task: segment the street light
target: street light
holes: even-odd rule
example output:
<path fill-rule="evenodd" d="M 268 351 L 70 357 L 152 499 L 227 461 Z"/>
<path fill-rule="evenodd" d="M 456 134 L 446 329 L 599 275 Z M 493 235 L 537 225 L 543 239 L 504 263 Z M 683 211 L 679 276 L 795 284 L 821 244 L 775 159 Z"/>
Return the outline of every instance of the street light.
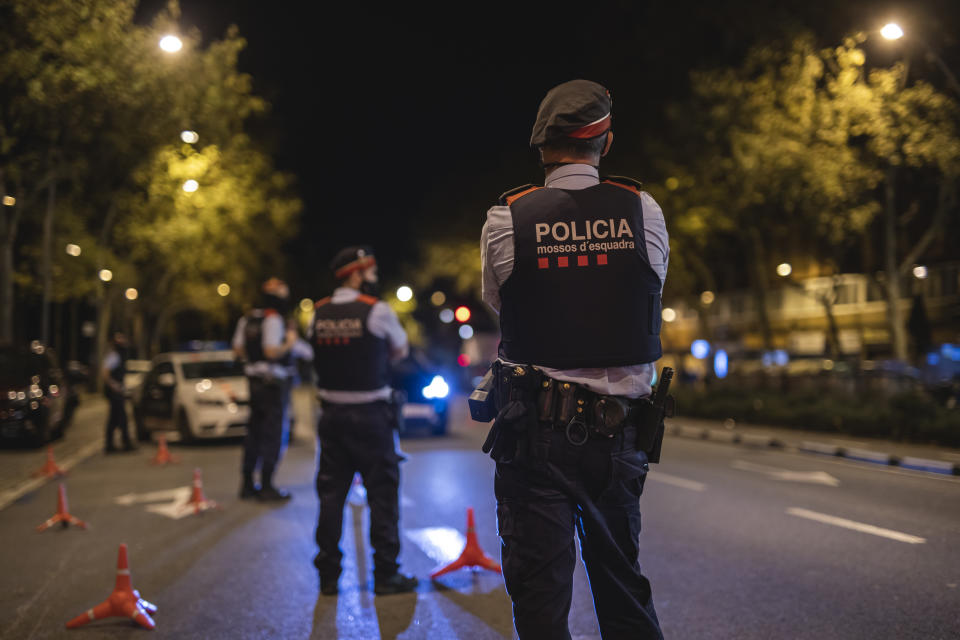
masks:
<path fill-rule="evenodd" d="M 4 206 L 13 206 L 17 203 L 15 197 L 9 195 L 5 195 L 2 201 Z"/>
<path fill-rule="evenodd" d="M 904 35 L 903 29 L 897 24 L 892 22 L 885 25 L 880 32 L 883 37 L 888 40 L 896 40 L 902 38 Z"/>
<path fill-rule="evenodd" d="M 100 280 L 104 282 L 110 282 L 113 278 L 113 274 L 111 270 L 107 269 L 101 269 L 98 275 Z"/>
<path fill-rule="evenodd" d="M 65 250 L 67 254 L 75 257 L 80 256 L 82 251 L 80 246 L 72 243 L 66 245 Z"/>
<path fill-rule="evenodd" d="M 675 310 L 669 307 L 664 307 L 661 314 L 664 321 L 669 323 L 675 321 L 677 316 Z"/>
<path fill-rule="evenodd" d="M 785 277 L 789 276 L 792 272 L 792 264 L 785 262 L 778 265 L 776 269 L 776 273 L 781 277 Z"/>
<path fill-rule="evenodd" d="M 199 186 L 197 180 L 189 179 L 183 183 L 182 188 L 184 192 L 191 193 L 196 192 Z"/>
<path fill-rule="evenodd" d="M 917 265 L 913 267 L 912 272 L 915 278 L 922 280 L 928 278 L 928 268 L 923 265 Z"/>
<path fill-rule="evenodd" d="M 125 290 L 125 295 L 126 299 L 132 301 L 138 299 L 138 290 L 132 287 Z"/>
<path fill-rule="evenodd" d="M 182 49 L 183 44 L 181 39 L 174 35 L 166 35 L 159 41 L 159 45 L 162 50 L 168 53 L 175 53 Z"/>
<path fill-rule="evenodd" d="M 197 142 L 199 138 L 197 132 L 190 130 L 185 130 L 181 132 L 180 137 L 183 142 L 189 144 L 193 144 Z"/>
<path fill-rule="evenodd" d="M 410 286 L 403 285 L 397 289 L 396 296 L 398 300 L 402 302 L 406 302 L 412 299 L 413 295 L 413 292 Z"/>
<path fill-rule="evenodd" d="M 230 286 L 226 283 L 220 283 L 217 288 L 217 292 L 221 297 L 225 297 L 229 295 L 231 290 Z"/>
<path fill-rule="evenodd" d="M 708 305 L 712 304 L 715 300 L 715 295 L 712 291 L 706 290 L 702 292 L 700 297 L 701 301 L 704 305 Z"/>

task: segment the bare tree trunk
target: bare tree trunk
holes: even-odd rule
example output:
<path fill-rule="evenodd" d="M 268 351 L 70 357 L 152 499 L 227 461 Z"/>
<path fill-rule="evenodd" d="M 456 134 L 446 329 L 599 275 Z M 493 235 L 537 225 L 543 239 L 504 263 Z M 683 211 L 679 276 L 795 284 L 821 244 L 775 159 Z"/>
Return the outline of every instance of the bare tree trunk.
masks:
<path fill-rule="evenodd" d="M 56 203 L 56 180 L 52 179 L 47 188 L 48 195 L 43 227 L 42 254 L 41 267 L 43 282 L 42 317 L 41 324 L 41 341 L 45 344 L 50 343 L 50 305 L 52 285 L 52 242 L 54 215 Z"/>
<path fill-rule="evenodd" d="M 773 337 L 767 308 L 768 290 L 769 290 L 766 270 L 767 262 L 763 241 L 757 228 L 752 226 L 750 233 L 753 246 L 755 275 L 753 288 L 757 306 L 757 316 L 763 341 L 764 349 L 769 350 L 773 348 Z"/>
<path fill-rule="evenodd" d="M 900 313 L 901 281 L 899 267 L 897 260 L 896 207 L 895 197 L 896 191 L 895 185 L 896 171 L 894 167 L 888 167 L 885 188 L 884 232 L 885 236 L 884 249 L 884 264 L 886 280 L 887 310 L 887 317 L 893 354 L 896 359 L 906 362 L 907 357 L 907 345 L 905 327 Z"/>
<path fill-rule="evenodd" d="M 0 203 L 0 343 L 13 341 L 14 282 L 13 278 L 14 260 L 14 246 L 16 239 L 21 204 L 15 203 L 12 207 Z M 2 170 L 0 170 L 0 198 L 7 196 L 6 185 Z"/>
<path fill-rule="evenodd" d="M 97 302 L 96 326 L 97 330 L 95 346 L 91 358 L 91 374 L 95 381 L 95 389 L 99 394 L 103 389 L 103 381 L 100 372 L 102 360 L 105 354 L 108 339 L 110 335 L 110 325 L 112 318 L 113 297 L 106 287 Z"/>

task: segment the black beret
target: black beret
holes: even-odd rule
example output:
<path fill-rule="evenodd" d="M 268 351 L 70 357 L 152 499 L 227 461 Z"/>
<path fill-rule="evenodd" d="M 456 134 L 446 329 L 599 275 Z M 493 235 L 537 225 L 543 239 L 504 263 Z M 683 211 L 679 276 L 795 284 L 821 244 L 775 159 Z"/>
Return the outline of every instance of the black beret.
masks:
<path fill-rule="evenodd" d="M 365 269 L 376 264 L 372 248 L 368 246 L 353 246 L 345 248 L 338 252 L 332 261 L 330 267 L 336 278 L 340 279 L 344 278 L 354 271 Z"/>
<path fill-rule="evenodd" d="M 531 146 L 538 147 L 548 142 L 563 139 L 590 139 L 606 133 L 611 127 L 611 109 L 612 101 L 608 90 L 600 84 L 588 80 L 578 79 L 558 85 L 549 91 L 540 105 L 530 140 Z"/>

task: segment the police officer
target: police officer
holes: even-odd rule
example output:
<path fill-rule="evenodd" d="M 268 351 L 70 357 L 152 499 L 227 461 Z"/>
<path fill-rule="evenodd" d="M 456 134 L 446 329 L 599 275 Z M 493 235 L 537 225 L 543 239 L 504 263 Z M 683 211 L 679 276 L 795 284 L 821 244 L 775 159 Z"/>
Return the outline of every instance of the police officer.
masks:
<path fill-rule="evenodd" d="M 603 638 L 662 638 L 648 580 L 638 562 L 639 501 L 648 467 L 647 444 L 657 427 L 644 417 L 660 347 L 660 295 L 666 274 L 669 249 L 663 213 L 652 197 L 630 178 L 600 178 L 597 166 L 612 144 L 610 94 L 601 84 L 577 79 L 550 89 L 540 106 L 529 143 L 539 151 L 546 178 L 543 186 L 527 185 L 508 192 L 488 212 L 481 239 L 483 299 L 501 316 L 500 357 L 494 368 L 500 410 L 484 448 L 497 460 L 495 483 L 504 580 L 513 603 L 514 621 L 520 638 L 569 638 L 568 619 L 576 554 L 573 537 L 576 528 Z"/>
<path fill-rule="evenodd" d="M 121 332 L 115 332 L 111 341 L 111 350 L 105 355 L 102 365 L 101 373 L 104 383 L 104 391 L 109 403 L 109 412 L 105 428 L 105 453 L 112 453 L 118 450 L 114 443 L 114 431 L 119 430 L 122 437 L 124 451 L 134 451 L 129 432 L 126 411 L 126 390 L 124 384 L 128 354 L 127 336 Z"/>
<path fill-rule="evenodd" d="M 288 381 L 290 352 L 297 338 L 295 330 L 288 330 L 284 315 L 288 309 L 289 289 L 285 282 L 277 278 L 270 278 L 262 286 L 260 304 L 239 320 L 232 341 L 235 356 L 245 361 L 244 367 L 250 389 L 250 418 L 243 448 L 241 488 L 239 494 L 241 499 L 258 499 L 267 503 L 290 500 L 290 493 L 273 485 L 273 478 L 281 450 L 284 403 Z M 259 464 L 260 470 L 260 485 L 255 484 L 254 475 Z"/>
<path fill-rule="evenodd" d="M 397 453 L 394 428 L 397 423 L 396 408 L 391 402 L 392 392 L 389 382 L 389 360 L 406 357 L 408 351 L 407 336 L 392 308 L 376 298 L 378 281 L 376 260 L 370 247 L 347 247 L 336 255 L 331 266 L 339 285 L 331 296 L 317 301 L 312 333 L 318 389 L 322 412 L 318 425 L 320 456 L 316 484 L 321 507 L 315 536 L 318 548 L 314 563 L 319 573 L 321 594 L 336 595 L 341 567 L 342 553 L 339 547 L 345 502 L 356 471 L 362 476 L 370 509 L 370 543 L 374 551 L 374 592 L 380 595 L 412 591 L 418 583 L 415 578 L 399 573 L 397 559 L 400 547 L 398 528 L 399 461 L 403 458 Z"/>

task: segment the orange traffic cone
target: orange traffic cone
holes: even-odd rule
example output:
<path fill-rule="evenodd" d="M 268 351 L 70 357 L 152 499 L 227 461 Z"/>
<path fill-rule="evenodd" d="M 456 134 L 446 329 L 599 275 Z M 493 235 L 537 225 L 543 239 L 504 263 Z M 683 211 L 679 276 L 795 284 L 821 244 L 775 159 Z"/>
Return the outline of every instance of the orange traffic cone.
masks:
<path fill-rule="evenodd" d="M 59 486 L 57 512 L 49 519 L 37 527 L 37 531 L 41 532 L 59 522 L 62 523 L 63 528 L 67 528 L 71 524 L 86 529 L 86 523 L 71 515 L 68 511 L 65 485 L 61 482 Z"/>
<path fill-rule="evenodd" d="M 194 514 L 211 509 L 220 509 L 219 505 L 215 502 L 205 498 L 202 485 L 201 470 L 195 467 L 193 481 L 193 488 L 191 497 L 185 506 L 193 509 Z"/>
<path fill-rule="evenodd" d="M 53 453 L 52 446 L 48 446 L 47 451 L 47 457 L 44 466 L 33 473 L 34 477 L 44 476 L 48 478 L 62 476 L 66 475 L 66 471 L 56 464 Z"/>
<path fill-rule="evenodd" d="M 179 457 L 173 455 L 169 452 L 166 441 L 165 436 L 161 434 L 158 437 L 158 450 L 154 457 L 150 460 L 151 464 L 158 465 L 164 465 L 170 463 L 179 463 Z"/>
<path fill-rule="evenodd" d="M 109 617 L 120 617 L 131 618 L 145 628 L 150 629 L 155 628 L 155 623 L 150 614 L 156 613 L 157 607 L 141 598 L 139 592 L 133 589 L 128 565 L 126 544 L 121 544 L 119 548 L 116 580 L 114 590 L 106 600 L 66 623 L 66 628 L 76 628 L 84 625 L 93 620 Z"/>
<path fill-rule="evenodd" d="M 484 552 L 480 546 L 475 532 L 474 513 L 472 508 L 467 508 L 467 539 L 465 547 L 457 560 L 435 571 L 430 575 L 432 579 L 464 567 L 481 567 L 495 572 L 502 573 L 501 567 L 488 556 Z"/>

